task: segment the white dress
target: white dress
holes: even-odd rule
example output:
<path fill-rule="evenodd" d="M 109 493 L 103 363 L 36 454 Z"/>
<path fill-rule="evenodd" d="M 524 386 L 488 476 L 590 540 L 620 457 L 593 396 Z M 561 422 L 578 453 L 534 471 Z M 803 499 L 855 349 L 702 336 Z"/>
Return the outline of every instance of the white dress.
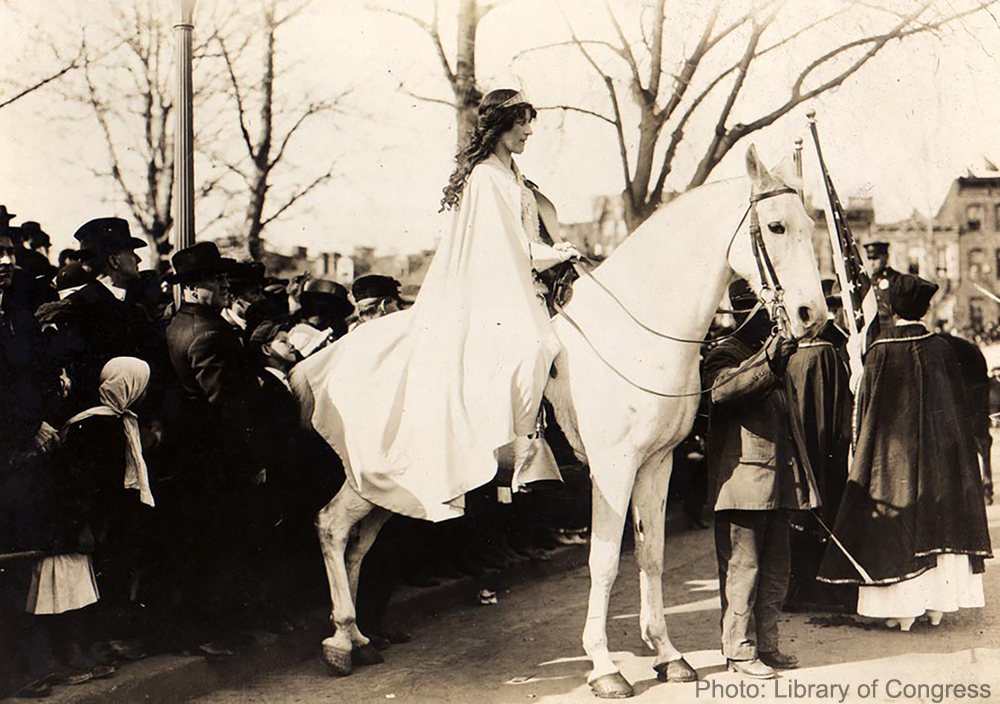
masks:
<path fill-rule="evenodd" d="M 464 493 L 491 481 L 496 472 L 496 449 L 533 430 L 552 362 L 560 349 L 543 302 L 537 297 L 531 270 L 559 260 L 551 248 L 537 243 L 537 205 L 519 175 L 493 155 L 472 170 L 449 235 L 442 239 L 413 307 L 367 323 L 294 367 L 291 385 L 310 413 L 312 424 L 340 455 L 349 481 L 362 497 L 395 513 L 437 521 L 462 515 Z"/>
<path fill-rule="evenodd" d="M 982 575 L 973 573 L 967 555 L 951 554 L 939 554 L 935 568 L 928 570 L 913 578 L 885 586 L 859 587 L 858 611 L 860 615 L 878 618 L 917 618 L 929 611 L 954 612 L 962 608 L 981 608 L 985 606 Z"/>

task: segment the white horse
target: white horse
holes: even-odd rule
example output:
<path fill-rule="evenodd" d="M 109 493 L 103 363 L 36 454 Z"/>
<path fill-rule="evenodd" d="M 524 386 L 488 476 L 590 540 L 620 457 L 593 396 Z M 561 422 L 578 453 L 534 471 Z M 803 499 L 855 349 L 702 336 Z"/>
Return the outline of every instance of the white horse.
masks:
<path fill-rule="evenodd" d="M 697 675 L 670 641 L 663 611 L 662 586 L 665 506 L 672 466 L 672 450 L 691 431 L 700 389 L 698 342 L 704 338 L 726 286 L 738 275 L 760 292 L 762 283 L 748 228 L 752 219 L 759 220 L 763 241 L 783 290 L 787 329 L 792 337 L 804 337 L 826 319 L 827 313 L 812 245 L 813 225 L 798 196 L 763 166 L 751 145 L 746 160 L 750 183 L 743 179 L 715 183 L 690 191 L 660 210 L 630 236 L 606 262 L 576 282 L 572 301 L 552 323 L 563 347 L 545 393 L 555 409 L 556 418 L 577 455 L 589 465 L 593 485 L 592 530 L 589 565 L 592 582 L 582 644 L 594 665 L 587 682 L 601 698 L 631 697 L 634 691 L 610 657 L 606 633 L 609 597 L 617 575 L 623 528 L 630 502 L 632 506 L 636 555 L 640 573 L 642 639 L 657 653 L 653 666 L 661 680 L 690 681 Z M 372 661 L 371 645 L 356 625 L 354 604 L 361 561 L 390 514 L 361 497 L 347 483 L 316 518 L 333 602 L 334 635 L 323 642 L 323 656 L 333 674 L 348 675 L 354 665 Z M 651 329 L 685 341 L 657 336 Z"/>

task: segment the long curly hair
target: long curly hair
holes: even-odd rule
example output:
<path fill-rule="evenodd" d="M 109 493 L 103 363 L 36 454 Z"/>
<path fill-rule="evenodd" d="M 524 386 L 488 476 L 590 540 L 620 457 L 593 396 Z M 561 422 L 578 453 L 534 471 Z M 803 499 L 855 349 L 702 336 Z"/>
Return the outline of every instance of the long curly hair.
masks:
<path fill-rule="evenodd" d="M 456 157 L 456 165 L 448 183 L 444 188 L 439 212 L 458 207 L 463 190 L 474 167 L 492 154 L 501 135 L 511 129 L 518 120 L 533 120 L 537 115 L 537 110 L 530 104 L 525 102 L 502 107 L 504 103 L 516 95 L 519 91 L 508 89 L 499 89 L 488 92 L 482 99 L 478 108 L 478 123 L 465 147 L 459 151 Z"/>

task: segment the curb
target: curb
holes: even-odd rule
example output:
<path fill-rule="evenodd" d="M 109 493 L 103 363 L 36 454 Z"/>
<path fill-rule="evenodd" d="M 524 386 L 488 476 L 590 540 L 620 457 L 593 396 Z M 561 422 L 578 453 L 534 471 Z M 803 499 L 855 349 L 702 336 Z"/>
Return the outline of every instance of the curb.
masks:
<path fill-rule="evenodd" d="M 172 703 L 189 701 L 222 689 L 235 689 L 318 656 L 322 639 L 331 634 L 327 608 L 307 612 L 308 627 L 295 633 L 279 636 L 257 633 L 259 646 L 226 660 L 211 661 L 199 656 L 158 655 L 124 666 L 113 679 L 89 682 L 75 687 L 58 687 L 44 700 L 52 704 L 134 704 L 138 702 Z M 395 593 L 388 609 L 387 620 L 415 625 L 460 603 L 473 603 L 480 584 L 480 578 L 464 577 L 429 588 L 402 586 Z M 587 565 L 590 545 L 572 545 L 557 548 L 546 561 L 530 560 L 494 574 L 490 586 L 499 592 L 520 583 L 537 581 Z M 683 530 L 684 516 L 678 510 L 666 519 L 667 538 Z M 622 550 L 631 550 L 631 534 L 626 528 Z"/>
<path fill-rule="evenodd" d="M 93 681 L 74 687 L 58 687 L 44 701 L 62 704 L 132 704 L 139 702 L 173 703 L 189 701 L 220 689 L 233 688 L 319 656 L 319 643 L 330 634 L 326 608 L 306 614 L 309 627 L 295 633 L 275 637 L 260 634 L 258 647 L 225 660 L 211 661 L 199 656 L 158 655 L 127 665 L 119 670 L 117 676 L 109 680 Z M 400 621 L 408 623 L 418 622 L 462 602 L 472 603 L 479 584 L 476 578 L 465 577 L 430 588 L 401 587 L 394 596 L 389 608 L 388 618 L 399 617 Z M 504 589 L 518 583 L 538 580 L 586 565 L 590 546 L 560 546 L 547 561 L 529 561 L 495 574 L 492 584 L 495 589 Z"/>

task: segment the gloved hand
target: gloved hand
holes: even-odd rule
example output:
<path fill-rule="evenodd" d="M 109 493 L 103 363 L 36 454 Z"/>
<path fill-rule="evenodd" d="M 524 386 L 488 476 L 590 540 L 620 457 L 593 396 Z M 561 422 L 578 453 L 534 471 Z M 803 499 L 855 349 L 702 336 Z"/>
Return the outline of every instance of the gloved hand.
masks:
<path fill-rule="evenodd" d="M 765 354 L 771 369 L 775 374 L 782 375 L 786 369 L 788 361 L 797 349 L 798 342 L 784 337 L 780 335 L 773 335 L 765 344 Z"/>
<path fill-rule="evenodd" d="M 553 249 L 561 253 L 565 256 L 565 260 L 576 259 L 582 258 L 582 255 L 571 242 L 558 242 L 553 245 Z"/>

